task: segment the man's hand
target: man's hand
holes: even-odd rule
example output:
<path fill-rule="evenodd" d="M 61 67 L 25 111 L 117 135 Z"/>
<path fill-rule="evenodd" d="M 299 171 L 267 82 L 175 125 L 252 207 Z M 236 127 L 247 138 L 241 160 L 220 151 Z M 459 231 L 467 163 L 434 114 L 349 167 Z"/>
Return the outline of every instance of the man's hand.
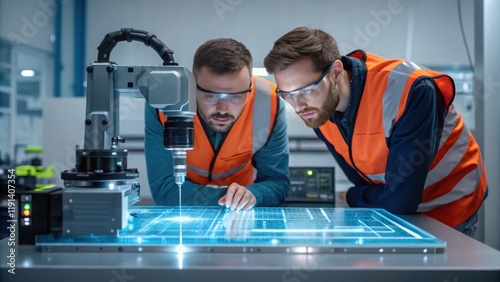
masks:
<path fill-rule="evenodd" d="M 224 206 L 224 205 L 232 210 L 248 210 L 252 208 L 256 203 L 256 199 L 252 192 L 245 187 L 240 185 L 236 183 L 232 183 L 232 184 L 228 186 L 226 195 L 222 197 L 218 200 L 218 205 Z"/>

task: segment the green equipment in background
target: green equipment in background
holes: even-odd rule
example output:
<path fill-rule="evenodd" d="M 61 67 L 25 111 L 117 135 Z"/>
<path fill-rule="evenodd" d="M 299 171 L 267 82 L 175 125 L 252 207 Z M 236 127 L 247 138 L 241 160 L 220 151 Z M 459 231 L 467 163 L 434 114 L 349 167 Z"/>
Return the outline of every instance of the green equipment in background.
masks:
<path fill-rule="evenodd" d="M 55 187 L 55 169 L 51 166 L 46 167 L 42 166 L 42 161 L 40 155 L 43 151 L 42 147 L 38 146 L 26 146 L 25 151 L 26 156 L 33 155 L 27 164 L 21 164 L 16 167 L 16 176 L 18 188 L 27 191 L 38 191 Z"/>

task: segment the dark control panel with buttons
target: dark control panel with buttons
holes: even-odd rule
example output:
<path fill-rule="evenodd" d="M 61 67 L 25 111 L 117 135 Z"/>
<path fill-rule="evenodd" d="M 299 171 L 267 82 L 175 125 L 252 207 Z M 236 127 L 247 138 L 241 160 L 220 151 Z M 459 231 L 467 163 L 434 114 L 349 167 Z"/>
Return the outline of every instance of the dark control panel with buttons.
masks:
<path fill-rule="evenodd" d="M 334 205 L 335 199 L 335 190 L 334 186 L 335 180 L 335 172 L 334 167 L 289 167 L 290 187 L 288 195 L 286 199 L 286 204 L 319 204 Z"/>

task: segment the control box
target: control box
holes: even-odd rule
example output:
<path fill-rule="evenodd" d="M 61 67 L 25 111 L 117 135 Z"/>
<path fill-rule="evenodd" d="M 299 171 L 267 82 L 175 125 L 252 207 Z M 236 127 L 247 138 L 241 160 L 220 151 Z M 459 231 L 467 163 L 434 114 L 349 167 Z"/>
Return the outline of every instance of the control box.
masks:
<path fill-rule="evenodd" d="M 62 189 L 59 187 L 55 187 L 39 191 L 27 191 L 19 193 L 18 204 L 19 241 L 19 245 L 31 245 L 35 244 L 35 236 L 55 232 L 61 232 L 62 212 Z"/>
<path fill-rule="evenodd" d="M 290 186 L 288 195 L 285 201 L 285 205 L 292 204 L 320 204 L 328 206 L 333 206 L 335 201 L 335 167 L 290 167 L 289 170 Z"/>

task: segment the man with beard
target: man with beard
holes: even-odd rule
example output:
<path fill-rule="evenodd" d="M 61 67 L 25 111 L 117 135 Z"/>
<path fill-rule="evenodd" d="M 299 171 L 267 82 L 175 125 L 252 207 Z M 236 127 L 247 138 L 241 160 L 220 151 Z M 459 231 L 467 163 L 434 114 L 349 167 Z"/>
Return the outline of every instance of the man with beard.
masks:
<path fill-rule="evenodd" d="M 360 50 L 341 57 L 334 37 L 318 29 L 299 27 L 278 38 L 263 64 L 269 73 L 273 73 L 277 84 L 276 92 L 293 106 L 296 112 L 326 145 L 346 175 L 354 185 L 345 193 L 347 204 L 352 207 L 383 208 L 396 214 L 408 214 L 421 213 L 434 218 L 470 236 L 474 235 L 477 223 L 477 212 L 487 195 L 487 179 L 479 147 L 452 103 L 455 93 L 453 80 L 447 75 L 423 68 L 408 61 L 396 59 L 391 60 Z"/>
<path fill-rule="evenodd" d="M 147 104 L 145 112 L 145 152 L 149 184 L 156 205 L 168 205 L 225 206 L 233 210 L 247 210 L 255 206 L 273 206 L 282 203 L 287 195 L 289 185 L 288 170 L 288 146 L 287 127 L 284 102 L 275 94 L 275 84 L 261 78 L 252 76 L 252 58 L 250 52 L 243 44 L 232 39 L 222 38 L 207 41 L 197 49 L 193 62 L 193 71 L 197 85 L 197 113 L 194 118 L 194 150 L 187 150 L 187 178 L 181 189 L 174 183 L 173 169 L 173 159 L 170 151 L 165 150 L 163 143 L 163 123 L 167 118 L 160 112 Z M 179 188 L 182 198 L 179 204 Z"/>

